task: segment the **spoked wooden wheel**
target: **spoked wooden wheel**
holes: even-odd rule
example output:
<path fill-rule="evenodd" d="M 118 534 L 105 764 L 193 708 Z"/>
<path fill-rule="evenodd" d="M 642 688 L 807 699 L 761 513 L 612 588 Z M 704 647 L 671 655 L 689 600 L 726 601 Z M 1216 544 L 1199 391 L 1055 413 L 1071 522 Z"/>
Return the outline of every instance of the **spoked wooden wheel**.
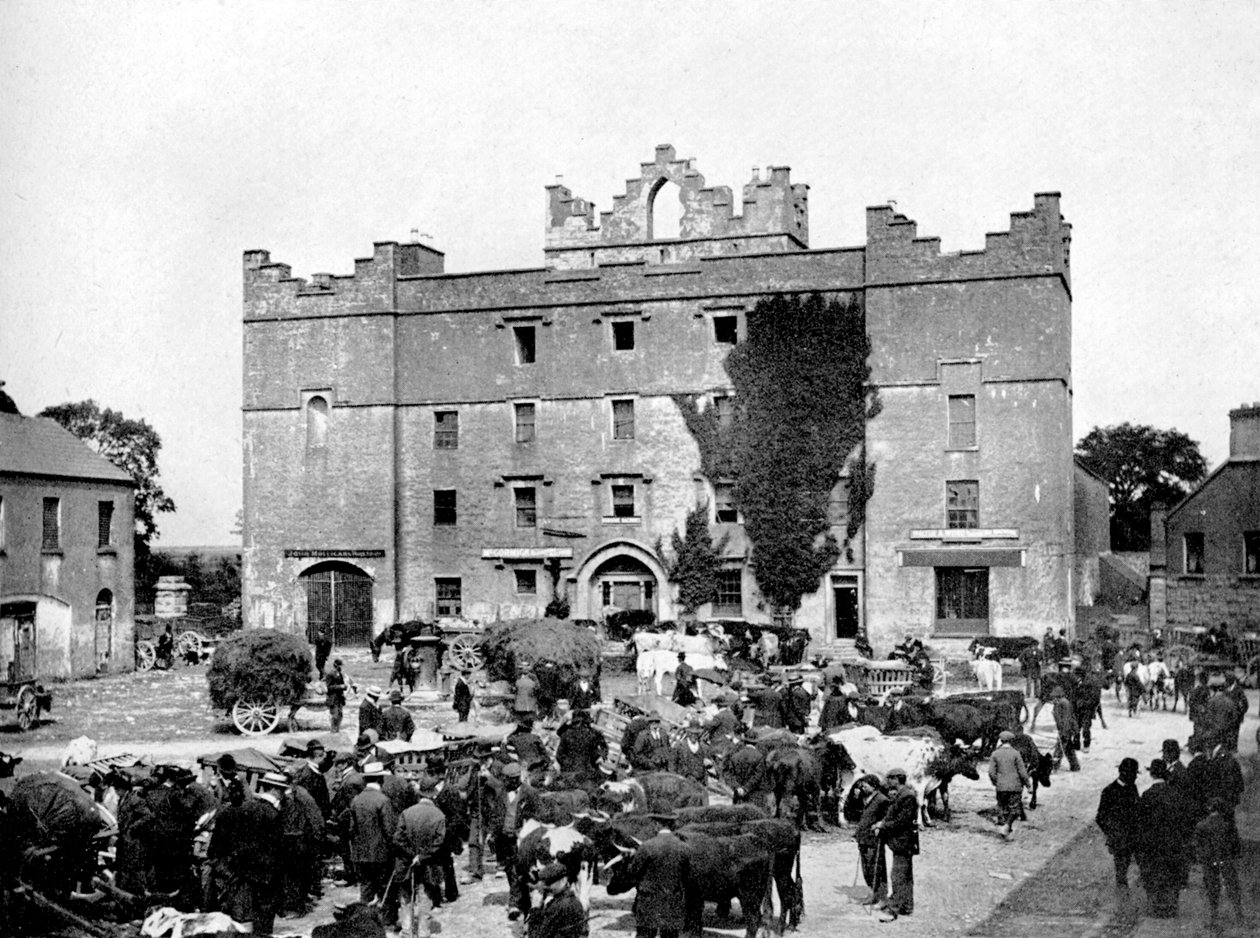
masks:
<path fill-rule="evenodd" d="M 24 686 L 19 691 L 16 704 L 16 712 L 17 724 L 20 730 L 25 731 L 33 727 L 36 721 L 38 710 L 36 694 L 30 686 Z"/>
<path fill-rule="evenodd" d="M 186 659 L 187 655 L 195 655 L 196 660 L 200 661 L 202 652 L 203 641 L 201 636 L 197 631 L 189 630 L 181 633 L 176 637 L 175 648 L 177 657 Z"/>
<path fill-rule="evenodd" d="M 483 661 L 478 642 L 478 637 L 471 635 L 459 635 L 451 643 L 447 651 L 447 656 L 451 664 L 462 670 L 476 670 L 482 667 Z"/>
<path fill-rule="evenodd" d="M 140 640 L 135 643 L 136 670 L 141 671 L 148 671 L 152 669 L 156 662 L 156 653 L 154 645 L 150 642 L 145 640 Z"/>
<path fill-rule="evenodd" d="M 235 726 L 241 734 L 249 736 L 262 736 L 274 732 L 280 721 L 280 708 L 272 702 L 252 701 L 239 700 L 232 708 L 232 719 Z"/>

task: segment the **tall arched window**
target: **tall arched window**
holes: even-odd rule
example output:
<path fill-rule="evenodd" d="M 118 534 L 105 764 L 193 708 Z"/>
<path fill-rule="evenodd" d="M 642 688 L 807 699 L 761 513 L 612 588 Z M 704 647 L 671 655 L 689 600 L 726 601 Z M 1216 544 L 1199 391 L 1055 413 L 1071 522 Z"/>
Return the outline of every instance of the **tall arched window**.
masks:
<path fill-rule="evenodd" d="M 677 239 L 681 237 L 681 222 L 683 211 L 680 186 L 668 180 L 662 180 L 653 192 L 649 205 L 648 234 L 649 240 Z"/>
<path fill-rule="evenodd" d="M 323 396 L 316 395 L 311 397 L 307 402 L 307 449 L 323 448 L 326 444 L 328 416 L 328 402 Z"/>

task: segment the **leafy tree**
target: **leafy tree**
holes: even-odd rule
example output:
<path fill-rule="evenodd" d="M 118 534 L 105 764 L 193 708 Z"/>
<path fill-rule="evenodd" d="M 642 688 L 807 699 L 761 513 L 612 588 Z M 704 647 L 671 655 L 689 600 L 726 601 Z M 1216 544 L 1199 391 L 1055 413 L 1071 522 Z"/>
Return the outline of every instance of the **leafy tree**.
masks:
<path fill-rule="evenodd" d="M 747 339 L 728 354 L 725 365 L 735 387 L 733 428 L 728 434 L 730 464 L 738 484 L 738 502 L 752 546 L 752 557 L 761 594 L 780 611 L 798 610 L 802 596 L 817 591 L 820 579 L 839 556 L 839 546 L 830 530 L 827 505 L 847 459 L 863 443 L 866 421 L 876 416 L 880 408 L 877 390 L 870 384 L 869 342 L 859 300 L 828 299 L 817 293 L 806 296 L 780 295 L 761 300 L 747 316 Z M 858 487 L 864 509 L 875 475 L 862 454 L 862 485 Z"/>
<path fill-rule="evenodd" d="M 685 521 L 685 535 L 680 535 L 676 530 L 671 533 L 672 559 L 665 556 L 658 538 L 656 552 L 666 570 L 669 580 L 679 587 L 679 602 L 684 614 L 693 617 L 700 606 L 716 600 L 721 554 L 727 541 L 725 534 L 715 545 L 710 533 L 708 519 L 708 503 L 704 502 L 689 512 Z"/>
<path fill-rule="evenodd" d="M 1077 454 L 1090 470 L 1109 483 L 1111 510 L 1111 547 L 1116 550 L 1147 550 L 1150 546 L 1149 512 L 1155 503 L 1174 504 L 1207 475 L 1207 466 L 1196 442 L 1182 432 L 1126 423 L 1115 426 L 1093 429 L 1077 445 Z"/>
<path fill-rule="evenodd" d="M 44 409 L 38 416 L 53 419 L 119 468 L 127 472 L 137 484 L 135 500 L 135 518 L 137 557 L 149 555 L 149 545 L 158 532 L 156 515 L 175 511 L 175 504 L 165 493 L 160 484 L 157 458 L 162 445 L 160 436 L 144 419 L 129 419 L 119 412 L 108 408 L 102 409 L 93 399 L 79 402 L 62 404 Z"/>

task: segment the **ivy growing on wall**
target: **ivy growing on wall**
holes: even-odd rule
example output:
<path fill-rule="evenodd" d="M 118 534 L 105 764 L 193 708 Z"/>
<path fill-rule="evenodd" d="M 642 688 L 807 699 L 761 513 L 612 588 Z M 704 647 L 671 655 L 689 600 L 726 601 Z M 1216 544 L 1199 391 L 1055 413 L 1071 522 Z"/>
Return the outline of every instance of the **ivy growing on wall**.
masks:
<path fill-rule="evenodd" d="M 728 430 L 721 427 L 713 408 L 700 410 L 694 395 L 674 398 L 700 450 L 702 471 L 710 480 L 730 477 L 737 481 L 737 500 L 752 547 L 752 560 L 760 592 L 778 611 L 798 610 L 802 597 L 817 590 L 821 578 L 838 558 L 840 546 L 830 529 L 828 502 L 846 464 L 850 461 L 846 542 L 855 535 L 865 519 L 865 506 L 874 486 L 874 466 L 867 462 L 863 441 L 866 421 L 875 417 L 880 409 L 877 389 L 870 383 L 869 344 L 860 300 L 828 298 L 816 293 L 763 298 L 747 315 L 746 340 L 730 351 L 724 365 L 735 389 L 733 419 Z"/>
<path fill-rule="evenodd" d="M 696 506 L 686 517 L 684 532 L 681 536 L 676 530 L 671 533 L 671 556 L 666 555 L 658 538 L 655 549 L 670 581 L 679 588 L 678 601 L 684 615 L 694 615 L 700 606 L 716 600 L 721 555 L 727 542 L 725 534 L 716 544 L 712 539 L 708 522 L 709 510 L 707 501 Z"/>

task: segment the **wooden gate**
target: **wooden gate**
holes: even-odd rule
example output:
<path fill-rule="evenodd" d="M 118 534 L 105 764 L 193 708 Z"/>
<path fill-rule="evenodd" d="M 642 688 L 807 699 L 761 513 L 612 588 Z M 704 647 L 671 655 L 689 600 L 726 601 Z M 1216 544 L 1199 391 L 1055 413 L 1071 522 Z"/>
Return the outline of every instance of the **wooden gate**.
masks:
<path fill-rule="evenodd" d="M 321 626 L 327 628 L 336 646 L 367 644 L 372 636 L 372 580 L 365 573 L 345 564 L 326 565 L 305 574 L 307 599 L 307 637 L 311 642 Z"/>

